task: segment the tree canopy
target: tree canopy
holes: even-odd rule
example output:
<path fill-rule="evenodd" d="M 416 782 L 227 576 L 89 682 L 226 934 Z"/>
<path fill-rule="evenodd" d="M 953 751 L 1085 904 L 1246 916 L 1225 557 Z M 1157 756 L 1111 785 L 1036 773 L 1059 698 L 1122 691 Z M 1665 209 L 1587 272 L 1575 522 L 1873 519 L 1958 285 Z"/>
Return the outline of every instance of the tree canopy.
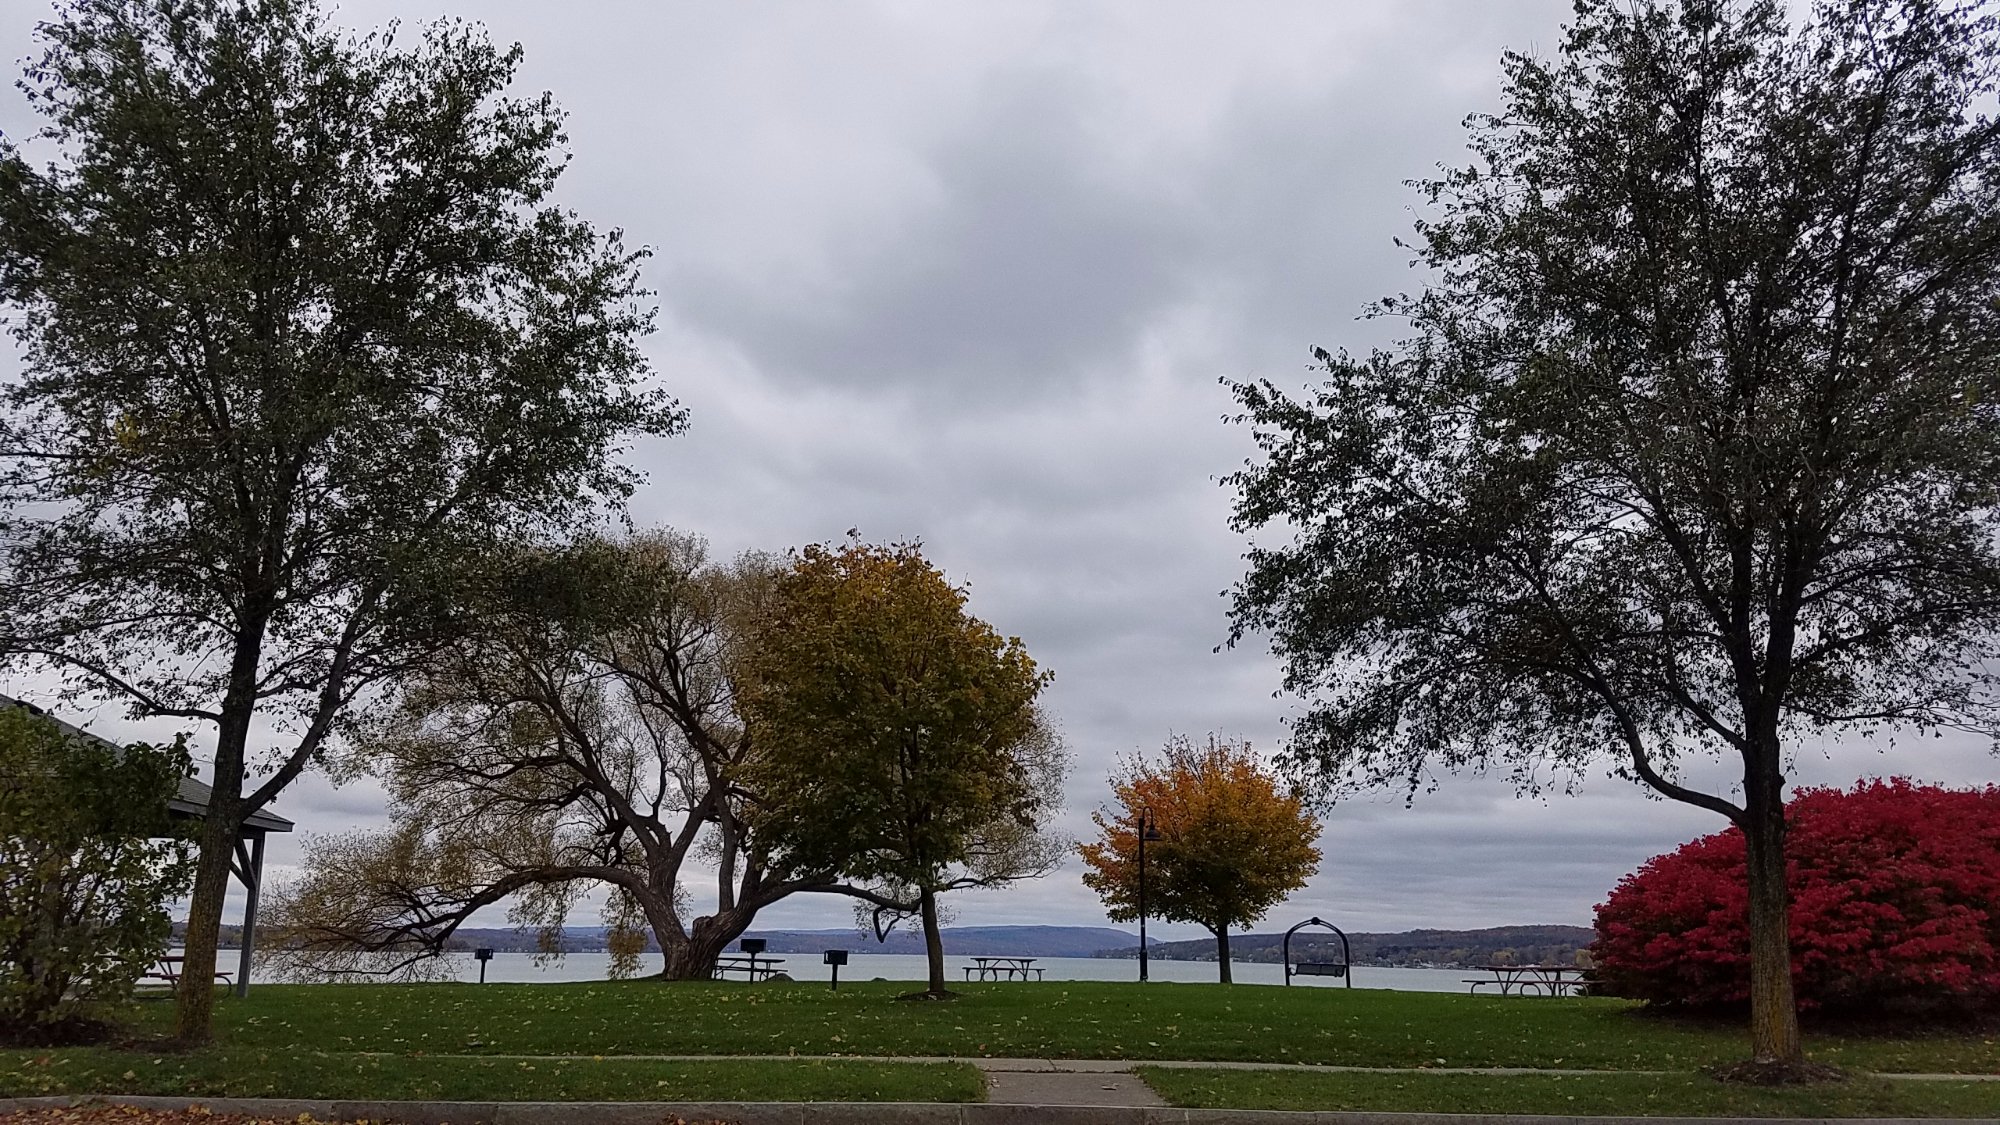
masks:
<path fill-rule="evenodd" d="M 1246 742 L 1209 737 L 1203 745 L 1177 734 L 1167 741 L 1160 761 L 1134 760 L 1111 779 L 1115 807 L 1102 808 L 1091 815 L 1101 837 L 1079 848 L 1086 865 L 1083 882 L 1101 896 L 1112 920 L 1127 921 L 1139 916 L 1138 836 L 1142 812 L 1162 836 L 1148 847 L 1145 902 L 1149 915 L 1202 925 L 1215 935 L 1220 981 L 1230 983 L 1229 930 L 1253 924 L 1315 874 L 1321 855 L 1316 845 L 1320 824 L 1299 794 L 1287 791 Z"/>
<path fill-rule="evenodd" d="M 1234 386 L 1262 453 L 1233 478 L 1239 529 L 1281 528 L 1284 541 L 1256 543 L 1234 601 L 1235 638 L 1264 631 L 1285 663 L 1287 688 L 1310 701 L 1290 748 L 1296 761 L 1329 784 L 1421 783 L 1437 769 L 1498 767 L 1529 787 L 1602 761 L 1662 794 L 1730 817 L 1749 840 L 1754 1056 L 1785 1068 L 1802 1060 L 1786 947 L 1784 771 L 1800 740 L 1858 728 L 1994 728 L 1992 663 L 2000 617 L 2000 387 L 2000 126 L 1987 113 L 2000 69 L 1994 17 L 1955 0 L 1822 0 L 1797 21 L 1779 0 L 1583 1 L 1556 57 L 1505 56 L 1503 110 L 1471 119 L 1472 164 L 1431 180 L 1414 250 L 1431 284 L 1377 309 L 1410 325 L 1404 343 L 1363 356 L 1317 350 L 1326 381 L 1297 400 L 1265 381 Z M 1685 785 L 1678 760 L 1712 753 L 1741 764 L 1740 796 Z"/>
<path fill-rule="evenodd" d="M 392 797 L 390 828 L 309 841 L 304 877 L 284 889 L 271 916 L 280 933 L 269 947 L 274 961 L 302 980 L 349 973 L 427 976 L 456 930 L 483 909 L 506 903 L 517 923 L 538 927 L 545 951 L 558 952 L 562 925 L 581 892 L 607 890 L 614 976 L 632 973 L 647 937 L 658 943 L 668 979 L 707 979 L 719 954 L 749 926 L 759 910 L 802 890 L 888 901 L 816 869 L 792 870 L 772 863 L 749 774 L 755 750 L 737 707 L 737 667 L 757 640 L 752 626 L 774 579 L 775 561 L 757 554 L 716 565 L 696 536 L 664 530 L 522 553 L 501 568 L 505 579 L 473 605 L 479 622 L 427 659 L 404 683 L 397 702 L 355 739 L 346 764 L 382 781 Z"/>
<path fill-rule="evenodd" d="M 186 980 L 209 980 L 232 840 L 244 815 L 269 801 L 337 740 L 348 704 L 399 673 L 448 626 L 459 571 L 500 547 L 552 537 L 625 498 L 637 477 L 616 456 L 631 435 L 676 432 L 683 412 L 648 382 L 637 340 L 652 324 L 633 251 L 551 200 L 564 161 L 562 117 L 550 97 L 509 94 L 521 52 L 494 46 L 476 26 L 440 21 L 407 43 L 391 32 L 351 38 L 329 26 L 311 0 L 69 0 L 39 31 L 44 47 L 22 83 L 45 126 L 24 144 L 0 144 L 0 292 L 26 368 L 0 395 L 0 656 L 60 673 L 74 692 L 125 699 L 135 713 L 207 722 L 216 730 L 214 796 L 203 837 L 188 939 Z M 261 786 L 244 792 L 252 718 L 277 735 Z M 210 989 L 182 989 L 181 1035 L 206 1036 Z"/>
<path fill-rule="evenodd" d="M 747 775 L 763 798 L 754 821 L 774 860 L 804 870 L 825 870 L 878 887 L 922 918 L 930 960 L 930 995 L 946 994 L 936 896 L 953 888 L 1000 885 L 1051 868 L 1063 849 L 1042 831 L 1042 820 L 1058 805 L 1065 759 L 1059 739 L 1035 704 L 1050 675 L 1038 670 L 1018 638 L 1005 638 L 965 610 L 967 594 L 927 562 L 916 544 L 877 546 L 854 541 L 842 547 L 807 546 L 778 577 L 745 662 L 742 708 L 758 750 Z"/>

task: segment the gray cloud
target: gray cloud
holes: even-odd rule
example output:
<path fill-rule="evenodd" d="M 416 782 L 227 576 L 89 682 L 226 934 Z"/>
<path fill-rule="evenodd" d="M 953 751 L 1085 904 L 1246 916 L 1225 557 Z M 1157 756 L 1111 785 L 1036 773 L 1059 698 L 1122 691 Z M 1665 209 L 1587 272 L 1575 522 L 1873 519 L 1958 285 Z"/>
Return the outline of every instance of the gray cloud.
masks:
<path fill-rule="evenodd" d="M 819 386 L 851 386 L 872 394 L 900 384 L 935 395 L 1015 400 L 1024 394 L 1075 391 L 1091 369 L 1117 361 L 1157 308 L 1184 289 L 1188 232 L 1158 192 L 1107 173 L 1072 106 L 1081 93 L 1060 73 L 1032 72 L 994 77 L 967 118 L 932 150 L 913 154 L 932 181 L 926 199 L 842 240 L 841 254 L 831 265 L 841 280 L 818 299 L 802 303 L 754 278 L 732 278 L 698 270 L 670 270 L 664 296 L 704 327 L 742 344 L 759 366 L 783 380 Z"/>

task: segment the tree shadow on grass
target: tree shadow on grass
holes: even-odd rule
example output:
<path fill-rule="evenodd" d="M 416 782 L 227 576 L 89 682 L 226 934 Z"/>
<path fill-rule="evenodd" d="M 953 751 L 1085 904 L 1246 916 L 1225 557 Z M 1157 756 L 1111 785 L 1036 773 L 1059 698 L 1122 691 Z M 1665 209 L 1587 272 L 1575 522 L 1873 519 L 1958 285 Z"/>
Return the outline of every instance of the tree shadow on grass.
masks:
<path fill-rule="evenodd" d="M 42 1048 L 106 1045 L 123 1030 L 116 1025 L 100 1019 L 84 1017 L 73 1017 L 52 1022 L 24 1024 L 0 1024 L 0 1048 Z"/>

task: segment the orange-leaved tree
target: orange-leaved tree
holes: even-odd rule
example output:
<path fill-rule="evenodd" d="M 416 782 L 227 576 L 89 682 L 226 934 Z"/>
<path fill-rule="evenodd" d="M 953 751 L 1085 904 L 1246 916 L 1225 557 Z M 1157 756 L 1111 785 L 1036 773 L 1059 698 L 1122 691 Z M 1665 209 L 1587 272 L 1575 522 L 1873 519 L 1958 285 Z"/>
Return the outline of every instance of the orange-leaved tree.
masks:
<path fill-rule="evenodd" d="M 1301 797 L 1283 787 L 1246 742 L 1209 736 L 1204 746 L 1176 734 L 1167 741 L 1161 763 L 1133 759 L 1111 778 L 1115 803 L 1092 814 L 1102 836 L 1079 849 L 1088 867 L 1083 881 L 1101 896 L 1113 921 L 1130 921 L 1138 916 L 1137 828 L 1142 811 L 1158 829 L 1161 839 L 1149 842 L 1146 896 L 1149 915 L 1203 925 L 1216 936 L 1220 982 L 1230 983 L 1229 930 L 1254 923 L 1314 874 L 1321 856 L 1315 844 L 1320 826 Z"/>

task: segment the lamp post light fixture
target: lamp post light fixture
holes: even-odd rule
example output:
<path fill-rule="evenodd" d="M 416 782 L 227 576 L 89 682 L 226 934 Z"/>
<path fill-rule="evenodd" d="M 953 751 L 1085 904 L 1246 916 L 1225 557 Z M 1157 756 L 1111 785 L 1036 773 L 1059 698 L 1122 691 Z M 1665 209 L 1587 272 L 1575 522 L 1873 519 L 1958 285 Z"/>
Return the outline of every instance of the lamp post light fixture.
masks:
<path fill-rule="evenodd" d="M 1157 842 L 1164 838 L 1157 828 L 1157 820 L 1150 811 L 1142 808 L 1137 816 L 1138 882 L 1137 902 L 1139 926 L 1139 982 L 1148 982 L 1149 956 L 1146 934 L 1146 906 L 1145 887 L 1146 865 L 1146 844 L 1149 840 Z"/>

